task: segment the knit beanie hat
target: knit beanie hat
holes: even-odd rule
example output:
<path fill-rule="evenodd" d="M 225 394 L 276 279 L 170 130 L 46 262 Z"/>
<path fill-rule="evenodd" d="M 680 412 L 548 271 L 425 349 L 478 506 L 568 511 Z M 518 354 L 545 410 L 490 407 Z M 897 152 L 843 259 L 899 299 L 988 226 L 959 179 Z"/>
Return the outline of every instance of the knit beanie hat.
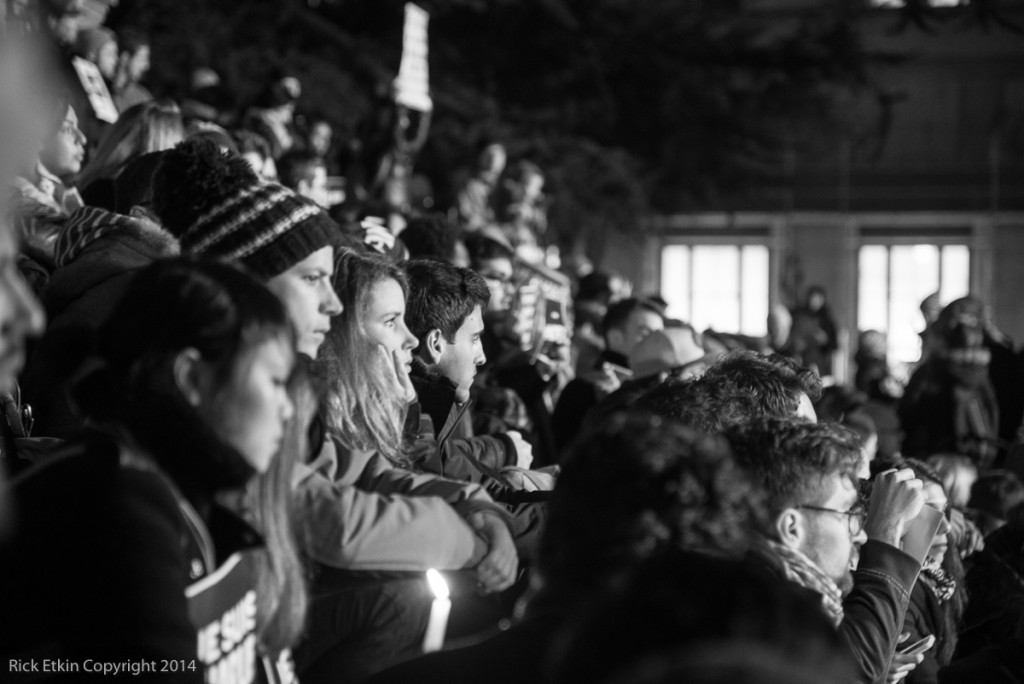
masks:
<path fill-rule="evenodd" d="M 182 142 L 172 150 L 166 151 L 153 180 L 153 208 L 165 228 L 179 239 L 182 253 L 206 256 L 241 263 L 258 277 L 266 280 L 283 272 L 323 247 L 336 245 L 340 238 L 340 229 L 316 203 L 278 184 L 261 181 L 242 157 L 222 151 L 210 140 L 195 139 Z"/>

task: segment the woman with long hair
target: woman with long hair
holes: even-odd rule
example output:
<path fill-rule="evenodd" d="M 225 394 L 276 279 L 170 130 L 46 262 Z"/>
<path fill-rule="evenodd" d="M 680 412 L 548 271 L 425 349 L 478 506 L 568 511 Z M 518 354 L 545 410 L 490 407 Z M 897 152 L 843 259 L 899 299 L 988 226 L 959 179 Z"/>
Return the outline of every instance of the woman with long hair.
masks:
<path fill-rule="evenodd" d="M 257 565 L 261 536 L 217 500 L 225 493 L 244 488 L 256 474 L 271 474 L 295 408 L 287 390 L 295 361 L 294 336 L 284 308 L 275 296 L 249 276 L 225 264 L 171 258 L 143 269 L 97 337 L 95 368 L 76 386 L 75 398 L 95 430 L 13 481 L 12 492 L 19 524 L 11 549 L 19 562 L 4 564 L 0 581 L 0 602 L 5 612 L 0 638 L 5 657 L 53 657 L 81 669 L 91 663 L 155 663 L 147 676 L 203 681 L 204 672 L 232 668 L 244 682 L 256 675 L 261 650 L 272 656 L 279 648 L 258 646 L 257 629 L 265 633 L 267 620 L 258 616 Z M 266 520 L 256 497 L 256 522 Z"/>
<path fill-rule="evenodd" d="M 171 149 L 185 138 L 181 112 L 177 104 L 169 100 L 161 100 L 134 105 L 122 113 L 118 119 L 104 134 L 95 150 L 77 178 L 77 186 L 81 188 L 87 204 L 113 210 L 113 181 L 132 160 L 144 154 Z"/>
<path fill-rule="evenodd" d="M 327 437 L 315 458 L 298 470 L 308 553 L 316 567 L 307 638 L 295 651 L 300 678 L 307 683 L 359 680 L 420 650 L 427 608 L 421 572 L 431 568 L 442 570 L 475 569 L 481 591 L 501 591 L 514 581 L 517 559 L 505 512 L 477 485 L 452 481 L 411 470 L 403 445 L 403 426 L 415 393 L 408 377 L 415 340 L 404 324 L 405 282 L 403 271 L 383 257 L 357 254 L 344 248 L 335 260 L 335 287 L 343 310 L 333 321 L 320 358 L 327 393 L 322 410 Z"/>
<path fill-rule="evenodd" d="M 408 289 L 404 272 L 390 260 L 374 255 L 361 255 L 349 250 L 340 250 L 336 259 L 335 285 L 343 311 L 333 322 L 323 356 L 331 382 L 328 389 L 328 425 L 349 448 L 376 451 L 393 463 L 408 465 L 403 450 L 403 430 L 409 404 L 415 397 L 408 375 L 417 341 L 404 324 L 404 304 Z M 383 305 L 382 296 L 389 300 L 380 312 L 370 310 L 377 302 Z"/>

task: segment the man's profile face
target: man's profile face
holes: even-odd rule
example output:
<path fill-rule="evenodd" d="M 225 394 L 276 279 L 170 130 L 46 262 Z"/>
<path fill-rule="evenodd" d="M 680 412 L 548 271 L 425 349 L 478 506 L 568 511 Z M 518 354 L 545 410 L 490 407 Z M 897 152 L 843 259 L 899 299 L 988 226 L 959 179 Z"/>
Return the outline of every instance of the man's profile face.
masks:
<path fill-rule="evenodd" d="M 849 516 L 838 513 L 816 510 L 800 509 L 806 532 L 803 545 L 799 550 L 811 560 L 830 578 L 837 584 L 844 596 L 853 588 L 853 573 L 859 558 L 859 548 L 867 538 L 862 529 L 854 536 L 850 535 Z M 836 473 L 827 477 L 822 484 L 823 495 L 816 501 L 805 502 L 809 505 L 840 511 L 850 511 L 859 501 L 858 491 L 851 478 Z"/>
<path fill-rule="evenodd" d="M 440 337 L 441 353 L 436 365 L 438 370 L 457 386 L 455 399 L 459 404 L 469 400 L 471 388 L 477 372 L 477 367 L 485 362 L 486 358 L 482 348 L 481 335 L 484 329 L 481 307 L 476 306 L 455 334 L 452 343 Z"/>

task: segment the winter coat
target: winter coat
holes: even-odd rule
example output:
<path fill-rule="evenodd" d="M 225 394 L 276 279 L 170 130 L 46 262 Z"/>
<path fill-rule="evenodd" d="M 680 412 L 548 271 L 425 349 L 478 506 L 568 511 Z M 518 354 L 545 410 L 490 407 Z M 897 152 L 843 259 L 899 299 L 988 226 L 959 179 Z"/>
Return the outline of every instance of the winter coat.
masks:
<path fill-rule="evenodd" d="M 598 402 L 600 398 L 595 385 L 584 377 L 577 377 L 564 388 L 559 398 L 552 417 L 552 423 L 556 446 L 561 454 L 567 447 L 581 431 L 588 413 Z M 604 350 L 594 365 L 594 369 L 598 369 L 605 363 L 611 363 L 629 369 L 628 357 L 609 350 Z"/>
<path fill-rule="evenodd" d="M 427 471 L 453 479 L 481 483 L 489 476 L 502 480 L 495 472 L 503 467 L 516 465 L 517 457 L 515 448 L 508 435 L 488 436 L 474 436 L 469 414 L 470 401 L 458 406 L 455 400 L 456 387 L 453 383 L 415 357 L 410 378 L 416 391 L 420 409 L 420 434 L 434 437 L 434 448 L 422 450 L 416 464 Z"/>
<path fill-rule="evenodd" d="M 258 534 L 239 518 L 213 502 L 214 486 L 195 477 L 191 482 L 171 476 L 160 463 L 169 463 L 122 436 L 94 433 L 12 481 L 11 497 L 18 527 L 6 550 L 17 562 L 0 564 L 0 605 L 4 605 L 4 620 L 0 621 L 0 648 L 5 666 L 13 658 L 55 659 L 77 669 L 66 677 L 86 679 L 95 663 L 154 663 L 144 674 L 147 681 L 203 681 L 207 668 L 228 667 L 255 676 L 258 666 L 255 631 L 255 593 L 251 570 L 252 551 L 262 544 Z M 163 453 L 182 462 L 179 473 L 211 468 L 241 457 L 227 447 L 195 438 L 196 432 L 174 440 L 167 431 Z M 206 635 L 226 621 L 240 628 L 235 638 L 210 641 Z M 239 473 L 251 472 L 243 462 L 232 466 L 229 481 L 243 482 Z M 206 465 L 192 469 L 205 458 Z M 250 618 L 233 621 L 240 614 Z"/>
<path fill-rule="evenodd" d="M 450 570 L 474 565 L 478 560 L 475 551 L 478 537 L 464 519 L 479 510 L 494 511 L 506 519 L 506 515 L 480 486 L 398 468 L 376 453 L 349 450 L 335 440 L 327 439 L 312 462 L 297 465 L 293 478 L 297 494 L 297 509 L 305 531 L 306 552 L 315 561 L 334 568 L 373 571 L 424 571 L 430 568 Z"/>
<path fill-rule="evenodd" d="M 931 359 L 918 368 L 911 377 L 899 407 L 899 416 L 905 436 L 902 447 L 904 456 L 925 458 L 932 454 L 946 452 L 966 454 L 984 467 L 994 457 L 999 431 L 1000 416 L 995 394 L 984 367 L 976 368 L 970 372 L 958 374 L 953 364 L 943 359 Z"/>
<path fill-rule="evenodd" d="M 57 267 L 43 295 L 48 321 L 46 333 L 33 350 L 21 379 L 25 401 L 31 405 L 36 422 L 35 435 L 65 438 L 81 427 L 81 419 L 73 409 L 66 388 L 90 351 L 94 334 L 109 317 L 139 270 L 157 259 L 178 253 L 177 243 L 168 234 L 128 217 L 92 207 L 87 207 L 73 213 L 57 241 Z"/>
<path fill-rule="evenodd" d="M 859 683 L 870 684 L 883 680 L 893 655 L 920 566 L 912 557 L 889 544 L 868 539 L 861 548 L 852 591 L 842 600 L 843 617 L 837 628 L 843 641 L 848 647 L 853 658 Z M 770 572 L 784 576 L 782 571 L 765 565 Z"/>

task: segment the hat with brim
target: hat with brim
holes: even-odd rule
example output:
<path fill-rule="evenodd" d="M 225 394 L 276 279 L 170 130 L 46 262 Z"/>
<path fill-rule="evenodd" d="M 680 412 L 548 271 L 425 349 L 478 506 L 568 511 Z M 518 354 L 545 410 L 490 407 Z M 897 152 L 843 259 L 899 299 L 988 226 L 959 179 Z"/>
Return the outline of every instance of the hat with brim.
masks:
<path fill-rule="evenodd" d="M 672 371 L 697 363 L 705 359 L 705 351 L 695 338 L 693 331 L 687 327 L 676 327 L 652 332 L 642 339 L 633 349 L 629 355 L 630 367 L 636 379 Z"/>

